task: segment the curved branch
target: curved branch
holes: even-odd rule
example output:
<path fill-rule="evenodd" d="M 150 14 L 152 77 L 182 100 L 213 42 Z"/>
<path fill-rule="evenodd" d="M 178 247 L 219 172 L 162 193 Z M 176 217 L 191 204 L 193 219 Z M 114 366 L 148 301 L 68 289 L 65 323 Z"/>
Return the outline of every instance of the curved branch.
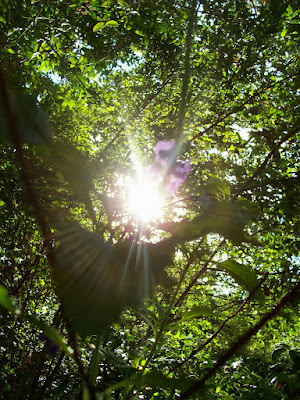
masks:
<path fill-rule="evenodd" d="M 177 300 L 174 306 L 177 307 L 181 305 L 191 289 L 194 286 L 201 275 L 206 272 L 207 269 L 209 264 L 213 259 L 213 258 L 225 242 L 225 239 L 221 241 L 217 247 L 213 252 L 210 257 L 205 263 L 201 270 L 198 272 L 196 274 L 192 279 L 184 291 Z"/>
<path fill-rule="evenodd" d="M 203 377 L 203 378 L 190 387 L 187 391 L 183 392 L 180 398 L 181 400 L 189 398 L 193 394 L 204 386 L 208 379 L 214 375 L 239 349 L 243 346 L 269 321 L 278 315 L 284 306 L 294 301 L 300 290 L 300 280 L 291 291 L 284 296 L 280 302 L 267 313 L 263 316 L 257 324 L 252 327 L 239 338 L 233 344 L 219 359 L 212 369 L 209 370 Z"/>
<path fill-rule="evenodd" d="M 267 90 L 272 88 L 280 84 L 289 79 L 294 78 L 299 76 L 299 73 L 297 74 L 290 75 L 276 82 L 274 82 L 266 86 L 264 86 L 258 89 L 254 92 L 252 96 L 250 96 L 239 105 L 238 105 L 234 107 L 222 116 L 219 117 L 216 121 L 211 124 L 201 132 L 196 134 L 190 140 L 189 138 L 189 143 L 190 143 L 209 132 L 210 130 L 226 120 L 227 118 L 236 113 L 242 111 L 247 104 L 252 104 L 254 100 L 262 94 Z"/>
<path fill-rule="evenodd" d="M 215 332 L 203 343 L 198 347 L 192 351 L 186 359 L 176 365 L 172 370 L 172 372 L 187 362 L 205 347 L 222 331 L 224 327 L 227 323 L 229 321 L 232 319 L 243 310 L 246 305 L 251 299 L 256 292 L 266 279 L 268 275 L 268 273 L 266 273 L 262 280 L 259 283 L 254 289 L 246 298 L 234 313 L 229 316 L 223 321 Z"/>

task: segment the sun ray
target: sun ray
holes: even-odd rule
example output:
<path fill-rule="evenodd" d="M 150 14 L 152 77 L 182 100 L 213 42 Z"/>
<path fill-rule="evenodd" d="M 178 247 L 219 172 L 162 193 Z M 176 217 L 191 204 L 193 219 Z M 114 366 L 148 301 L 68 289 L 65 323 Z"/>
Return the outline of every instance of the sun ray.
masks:
<path fill-rule="evenodd" d="M 120 284 L 121 286 L 124 284 L 127 274 L 128 269 L 131 261 L 134 249 L 137 243 L 137 238 L 138 232 L 135 232 L 133 238 L 132 237 L 132 242 L 130 247 L 126 261 L 122 275 Z"/>

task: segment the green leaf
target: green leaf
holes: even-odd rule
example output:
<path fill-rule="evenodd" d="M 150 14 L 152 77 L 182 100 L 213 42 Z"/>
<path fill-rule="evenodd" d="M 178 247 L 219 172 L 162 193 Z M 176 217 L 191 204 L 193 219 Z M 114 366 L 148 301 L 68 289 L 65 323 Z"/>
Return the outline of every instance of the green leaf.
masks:
<path fill-rule="evenodd" d="M 6 203 L 2 200 L 0 200 L 0 207 L 6 206 L 5 205 Z"/>
<path fill-rule="evenodd" d="M 204 316 L 208 316 L 215 315 L 214 310 L 208 307 L 204 306 L 196 306 L 191 309 L 191 310 L 184 313 L 183 313 L 181 321 L 185 321 L 194 318 L 198 318 Z"/>
<path fill-rule="evenodd" d="M 104 2 L 101 4 L 101 7 L 105 8 L 109 8 L 111 6 L 112 2 L 112 0 L 108 0 Z"/>
<path fill-rule="evenodd" d="M 218 267 L 224 270 L 229 273 L 236 282 L 250 292 L 251 294 L 258 284 L 258 280 L 255 272 L 245 265 L 239 263 L 233 260 L 225 260 L 227 261 L 217 263 Z M 254 294 L 252 298 L 262 302 L 264 301 L 264 295 L 262 289 L 259 287 Z"/>
<path fill-rule="evenodd" d="M 191 386 L 195 383 L 195 380 L 190 378 L 187 376 L 181 376 L 178 378 L 171 378 L 166 376 L 161 373 L 157 372 L 147 372 L 144 374 L 140 374 L 134 379 L 134 383 L 138 385 L 138 387 L 145 386 L 170 389 L 177 389 L 183 391 L 187 390 Z"/>
<path fill-rule="evenodd" d="M 63 337 L 54 327 L 50 326 L 44 322 L 30 315 L 22 314 L 22 318 L 25 319 L 37 328 L 43 331 L 46 336 L 53 342 L 58 346 L 65 352 L 65 354 L 73 358 L 73 352 L 72 348 L 67 345 L 66 341 Z"/>
<path fill-rule="evenodd" d="M 118 26 L 119 25 L 117 21 L 112 20 L 108 20 L 110 21 L 107 21 L 105 25 L 108 26 L 113 27 L 114 26 Z"/>
<path fill-rule="evenodd" d="M 293 14 L 293 10 L 290 4 L 289 4 L 286 10 L 289 17 L 290 16 Z"/>
<path fill-rule="evenodd" d="M 16 310 L 16 308 L 13 300 L 8 296 L 8 292 L 6 288 L 4 286 L 0 285 L 0 305 L 5 308 L 9 311 L 11 312 L 15 312 Z"/>
<path fill-rule="evenodd" d="M 100 353 L 101 359 L 105 359 L 111 364 L 118 368 L 123 375 L 123 376 L 127 374 L 128 373 L 132 373 L 134 369 L 133 367 L 128 365 L 125 360 L 114 352 L 106 348 L 103 348 Z"/>
<path fill-rule="evenodd" d="M 220 314 L 216 312 L 215 313 L 213 309 L 205 306 L 195 306 L 190 310 L 183 313 L 182 317 L 174 323 L 170 324 L 169 324 L 167 328 L 172 331 L 181 329 L 181 324 L 184 322 L 194 318 L 198 318 L 206 316 L 218 315 Z"/>
<path fill-rule="evenodd" d="M 4 24 L 8 23 L 7 22 L 5 18 L 0 16 L 0 22 Z"/>
<path fill-rule="evenodd" d="M 51 143 L 52 141 L 49 124 L 46 115 L 33 97 L 23 94 L 9 92 L 9 106 L 16 124 L 18 132 L 16 132 L 19 136 L 22 143 L 39 144 Z M 8 120 L 7 107 L 3 102 L 3 95 L 0 98 L 0 125 L 1 127 L 0 134 L 4 139 L 14 143 L 14 139 L 13 139 L 10 125 Z"/>
<path fill-rule="evenodd" d="M 105 27 L 105 23 L 102 21 L 98 22 L 93 28 L 93 32 L 97 32 L 99 30 L 104 28 Z"/>
<path fill-rule="evenodd" d="M 167 247 L 160 243 L 151 245 L 147 244 L 136 246 L 130 242 L 114 246 L 104 241 L 97 235 L 87 231 L 76 224 L 65 227 L 57 238 L 61 242 L 56 251 L 56 261 L 54 271 L 54 277 L 57 283 L 57 292 L 62 301 L 65 312 L 71 320 L 74 328 L 83 336 L 90 334 L 97 334 L 108 325 L 117 320 L 123 308 L 139 306 L 144 299 L 152 294 L 155 284 L 159 283 L 166 286 L 170 281 L 163 267 L 172 263 L 171 255 L 172 247 Z"/>
<path fill-rule="evenodd" d="M 284 38 L 287 32 L 287 28 L 286 27 L 282 30 L 281 35 L 281 37 Z"/>
<path fill-rule="evenodd" d="M 142 31 L 138 30 L 135 30 L 135 33 L 140 36 L 145 36 L 145 35 Z"/>
<path fill-rule="evenodd" d="M 121 6 L 126 8 L 130 6 L 129 5 L 126 1 L 122 0 L 119 0 L 117 1 L 120 6 L 121 4 Z"/>
<path fill-rule="evenodd" d="M 98 375 L 99 371 L 99 370 L 100 350 L 98 349 L 100 348 L 101 336 L 97 334 L 97 338 L 95 347 L 93 351 L 92 356 L 90 363 L 89 370 L 89 380 L 92 385 L 93 385 L 96 383 L 96 379 Z"/>

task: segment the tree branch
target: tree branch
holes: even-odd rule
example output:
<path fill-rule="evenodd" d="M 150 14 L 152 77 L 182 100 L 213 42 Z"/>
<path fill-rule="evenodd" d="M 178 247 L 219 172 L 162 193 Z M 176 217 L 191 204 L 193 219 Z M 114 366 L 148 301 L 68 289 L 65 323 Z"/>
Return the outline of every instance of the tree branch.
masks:
<path fill-rule="evenodd" d="M 205 347 L 214 339 L 215 339 L 222 330 L 227 323 L 229 321 L 242 311 L 245 306 L 251 299 L 256 292 L 264 282 L 266 279 L 268 275 L 268 273 L 266 273 L 262 280 L 259 283 L 255 288 L 247 297 L 233 314 L 232 314 L 225 319 L 214 333 L 203 343 L 198 347 L 192 351 L 188 357 L 184 360 L 176 365 L 172 370 L 172 372 L 187 362 Z"/>
<path fill-rule="evenodd" d="M 214 251 L 211 255 L 209 259 L 210 260 L 207 260 L 201 270 L 198 272 L 196 274 L 190 282 L 184 291 L 181 295 L 176 302 L 174 306 L 177 307 L 179 307 L 181 305 L 188 294 L 190 290 L 194 285 L 197 281 L 201 275 L 205 273 L 207 269 L 209 264 L 213 259 L 213 258 L 226 241 L 224 240 L 222 240 Z"/>
<path fill-rule="evenodd" d="M 40 226 L 44 242 L 47 246 L 47 253 L 50 264 L 53 265 L 54 257 L 50 240 L 52 235 L 48 227 L 44 212 L 40 204 L 38 197 L 28 173 L 27 163 L 23 153 L 23 150 L 18 127 L 15 119 L 13 113 L 6 83 L 2 69 L 0 64 L 0 88 L 3 101 L 4 111 L 7 121 L 8 128 L 13 142 L 16 149 L 16 157 L 20 167 L 21 180 L 23 181 L 29 201 L 35 212 L 35 215 L 39 226 Z"/>
<path fill-rule="evenodd" d="M 291 138 L 297 133 L 299 132 L 299 127 L 298 127 L 292 131 L 278 142 L 265 158 L 265 159 L 253 174 L 241 187 L 241 188 L 237 190 L 232 199 L 232 201 L 237 198 L 239 194 L 240 194 L 249 188 L 249 185 L 254 181 L 256 177 L 260 175 L 267 165 L 269 161 L 278 150 L 282 144 L 289 140 Z"/>
<path fill-rule="evenodd" d="M 233 344 L 219 359 L 215 365 L 203 376 L 203 378 L 190 387 L 187 391 L 183 392 L 180 398 L 181 400 L 189 398 L 193 394 L 204 386 L 208 379 L 214 375 L 239 349 L 243 346 L 269 321 L 278 315 L 282 308 L 288 304 L 294 301 L 300 289 L 300 280 L 291 291 L 284 296 L 280 302 L 261 318 L 261 319 L 257 324 L 252 327 L 239 338 Z"/>
<path fill-rule="evenodd" d="M 274 82 L 266 86 L 264 86 L 258 89 L 257 90 L 252 96 L 250 96 L 239 105 L 234 107 L 222 116 L 219 117 L 216 121 L 211 124 L 201 132 L 197 134 L 189 140 L 190 143 L 209 132 L 211 129 L 217 126 L 222 122 L 223 122 L 230 116 L 235 113 L 242 111 L 245 105 L 250 104 L 266 90 L 270 89 L 280 84 L 289 79 L 299 76 L 299 74 L 294 74 L 286 77 L 276 82 Z"/>

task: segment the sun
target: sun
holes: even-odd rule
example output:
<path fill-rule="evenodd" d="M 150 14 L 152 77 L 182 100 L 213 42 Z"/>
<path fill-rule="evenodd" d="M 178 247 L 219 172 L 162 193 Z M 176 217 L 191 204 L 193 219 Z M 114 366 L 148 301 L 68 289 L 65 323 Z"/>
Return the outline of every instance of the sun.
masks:
<path fill-rule="evenodd" d="M 163 213 L 163 196 L 161 192 L 158 184 L 154 182 L 148 177 L 139 177 L 138 181 L 133 183 L 129 188 L 128 205 L 129 212 L 135 216 L 140 222 L 147 223 L 154 221 L 162 217 Z"/>

